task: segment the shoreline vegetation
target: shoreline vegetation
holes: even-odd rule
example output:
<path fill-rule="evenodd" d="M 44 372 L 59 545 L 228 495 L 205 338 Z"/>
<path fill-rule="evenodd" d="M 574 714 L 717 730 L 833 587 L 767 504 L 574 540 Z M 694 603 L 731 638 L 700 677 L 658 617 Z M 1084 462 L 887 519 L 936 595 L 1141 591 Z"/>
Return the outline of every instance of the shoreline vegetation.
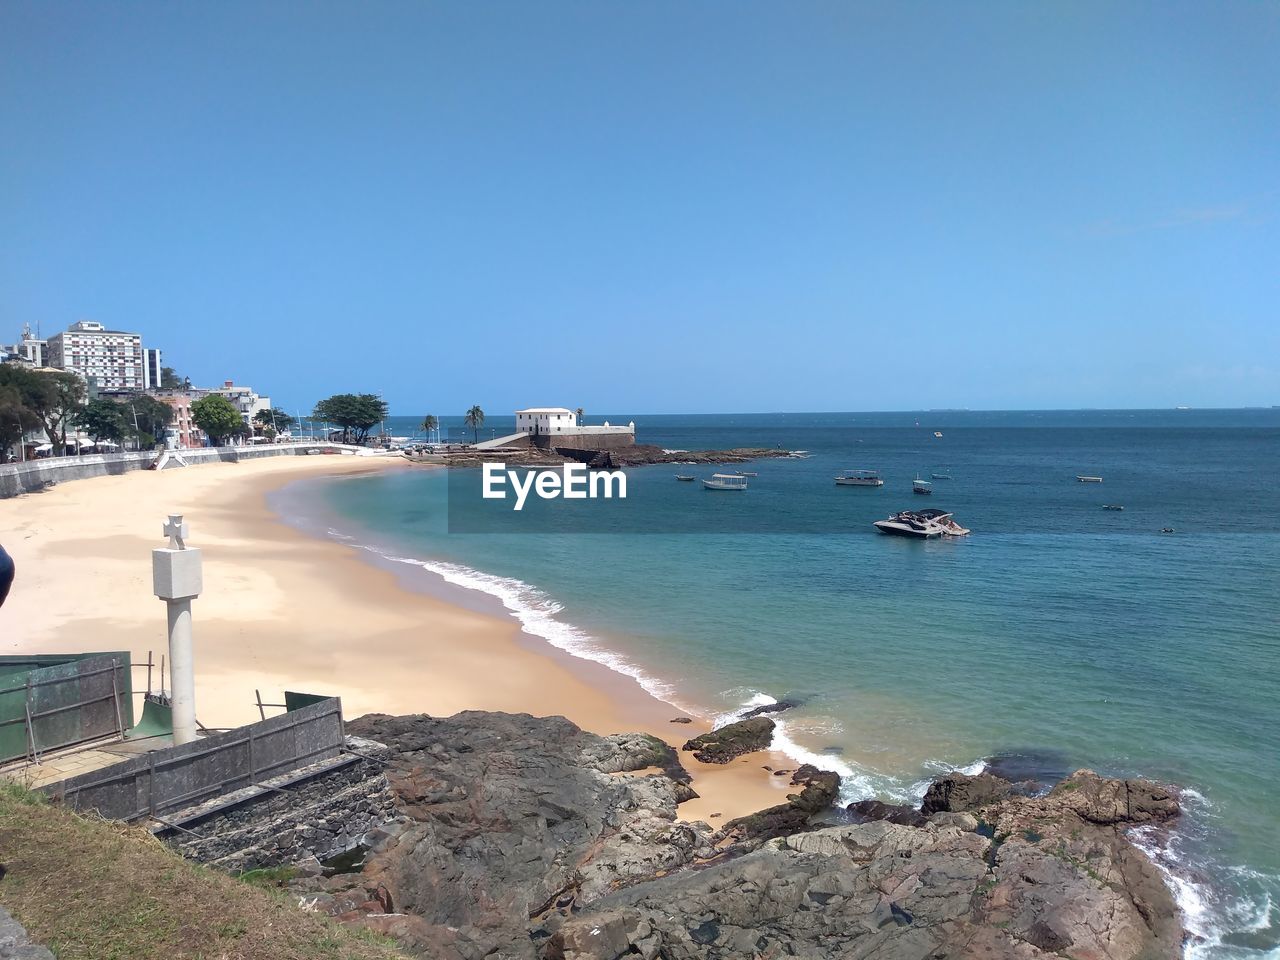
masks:
<path fill-rule="evenodd" d="M 197 715 L 210 728 L 256 720 L 251 691 L 300 690 L 341 696 L 352 732 L 389 745 L 395 758 L 386 775 L 403 817 L 380 841 L 369 864 L 344 880 L 288 877 L 285 889 L 319 909 L 430 955 L 470 957 L 524 942 L 536 957 L 611 958 L 619 954 L 727 957 L 804 947 L 816 957 L 835 956 L 830 923 L 839 924 L 841 950 L 870 947 L 888 959 L 974 944 L 991 956 L 1047 956 L 1076 944 L 1104 956 L 1177 957 L 1183 936 L 1176 909 L 1155 865 L 1123 836 L 1127 825 L 1171 820 L 1179 807 L 1171 792 L 1145 781 L 1113 781 L 1079 771 L 1044 798 L 1029 797 L 998 777 L 943 776 L 920 811 L 871 802 L 837 810 L 839 778 L 767 749 L 774 721 L 758 715 L 712 734 L 711 718 L 686 716 L 630 679 L 523 633 L 513 619 L 450 603 L 432 591 L 433 580 L 383 568 L 358 548 L 297 531 L 271 510 L 267 496 L 294 482 L 412 468 L 404 458 L 285 458 L 105 477 L 7 501 L 0 508 L 21 575 L 5 611 L 4 654 L 127 649 L 138 659 L 165 648 L 163 607 L 150 593 L 149 566 L 164 514 L 183 513 L 205 558 L 205 591 L 195 603 Z M 426 921 L 438 881 L 461 856 L 440 830 L 455 827 L 470 858 L 478 842 L 488 851 L 460 881 L 520 898 L 547 895 L 518 912 L 487 916 L 478 902 L 434 925 Z M 528 876 L 508 876 L 510 843 L 545 846 Z M 503 833 L 524 802 L 541 830 L 533 840 Z M 755 881 L 797 892 L 762 901 L 727 894 Z M 558 822 L 602 824 L 603 833 L 565 839 Z M 825 811 L 843 824 L 816 828 L 809 822 Z M 897 892 L 865 883 L 878 870 Z M 456 755 L 427 744 L 470 742 Z M 565 849 L 580 868 L 561 878 Z M 489 780 L 515 758 L 517 773 Z"/>

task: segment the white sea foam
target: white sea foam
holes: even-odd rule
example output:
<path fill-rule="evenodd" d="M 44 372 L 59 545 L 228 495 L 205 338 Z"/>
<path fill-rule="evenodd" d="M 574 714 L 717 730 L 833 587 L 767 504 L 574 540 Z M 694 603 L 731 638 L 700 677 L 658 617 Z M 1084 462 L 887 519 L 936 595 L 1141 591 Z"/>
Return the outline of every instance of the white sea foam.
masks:
<path fill-rule="evenodd" d="M 1280 960 L 1280 947 L 1264 950 L 1226 944 L 1223 937 L 1232 932 L 1258 933 L 1272 927 L 1276 920 L 1274 903 L 1270 894 L 1260 890 L 1256 896 L 1241 896 L 1224 901 L 1201 870 L 1195 856 L 1188 848 L 1185 834 L 1181 829 L 1163 830 L 1155 826 L 1146 825 L 1132 828 L 1126 835 L 1158 868 L 1180 911 L 1184 926 L 1192 936 L 1184 950 L 1185 960 Z M 1213 815 L 1213 805 L 1204 795 L 1193 789 L 1184 789 L 1180 792 L 1185 817 L 1200 821 Z M 1240 875 L 1242 880 L 1276 884 L 1280 879 L 1243 867 L 1227 867 L 1226 872 Z"/>
<path fill-rule="evenodd" d="M 366 550 L 392 562 L 418 567 L 438 576 L 448 583 L 466 589 L 475 590 L 496 598 L 517 619 L 524 631 L 575 657 L 601 664 L 616 672 L 633 678 L 650 694 L 683 709 L 675 699 L 675 691 L 670 685 L 650 675 L 627 658 L 602 646 L 596 637 L 577 627 L 556 618 L 563 607 L 545 592 L 521 580 L 488 574 L 460 564 L 398 556 L 367 545 L 360 545 Z"/>

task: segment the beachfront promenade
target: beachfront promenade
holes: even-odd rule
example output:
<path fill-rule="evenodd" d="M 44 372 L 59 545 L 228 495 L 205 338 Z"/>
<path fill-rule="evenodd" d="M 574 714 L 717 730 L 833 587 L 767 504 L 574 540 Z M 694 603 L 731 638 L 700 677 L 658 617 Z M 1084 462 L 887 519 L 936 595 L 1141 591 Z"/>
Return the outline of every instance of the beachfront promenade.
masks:
<path fill-rule="evenodd" d="M 162 451 L 132 451 L 127 452 L 44 458 L 15 463 L 0 465 L 0 499 L 43 490 L 50 484 L 149 469 L 161 455 Z M 236 462 L 281 456 L 303 455 L 312 450 L 331 455 L 380 456 L 390 455 L 387 450 L 330 442 L 298 442 L 255 446 L 213 447 L 173 451 L 190 466 L 219 462 Z M 180 468 L 180 464 L 171 459 L 166 469 Z"/>

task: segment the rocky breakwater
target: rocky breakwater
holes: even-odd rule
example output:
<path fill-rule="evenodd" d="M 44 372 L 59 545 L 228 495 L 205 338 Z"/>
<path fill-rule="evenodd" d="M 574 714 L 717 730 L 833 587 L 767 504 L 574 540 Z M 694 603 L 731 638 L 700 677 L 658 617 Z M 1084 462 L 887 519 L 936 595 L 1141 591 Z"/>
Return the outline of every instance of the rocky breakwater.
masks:
<path fill-rule="evenodd" d="M 358 874 L 292 881 L 304 904 L 391 935 L 412 954 L 449 960 L 585 960 L 730 958 L 975 957 L 1027 960 L 1051 955 L 1112 960 L 1179 956 L 1182 933 L 1174 905 L 1156 870 L 1123 836 L 1126 825 L 1168 820 L 1178 813 L 1170 792 L 1143 780 L 1109 780 L 1081 770 L 1042 797 L 1021 795 L 1016 785 L 992 778 L 976 786 L 955 775 L 936 782 L 910 824 L 862 817 L 867 822 L 815 825 L 815 813 L 830 821 L 838 776 L 806 766 L 795 772 L 788 803 L 723 826 L 680 822 L 677 804 L 690 788 L 676 752 L 656 738 L 640 735 L 597 737 L 562 719 L 468 712 L 451 718 L 371 716 L 350 723 L 351 731 L 389 747 L 388 779 L 399 813 Z"/>

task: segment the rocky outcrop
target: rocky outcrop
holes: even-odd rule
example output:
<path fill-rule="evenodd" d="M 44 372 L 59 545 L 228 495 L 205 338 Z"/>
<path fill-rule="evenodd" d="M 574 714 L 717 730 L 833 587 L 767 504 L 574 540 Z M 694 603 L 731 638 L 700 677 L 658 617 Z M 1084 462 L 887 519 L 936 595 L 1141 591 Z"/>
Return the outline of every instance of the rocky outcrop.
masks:
<path fill-rule="evenodd" d="M 869 799 L 849 804 L 846 808 L 851 820 L 857 823 L 881 821 L 910 826 L 924 826 L 928 821 L 928 817 L 920 810 L 910 806 L 890 804 L 876 799 Z"/>
<path fill-rule="evenodd" d="M 929 814 L 885 805 L 855 805 L 868 822 L 822 826 L 840 787 L 837 775 L 805 765 L 795 772 L 788 803 L 728 823 L 719 831 L 676 819 L 679 786 L 666 745 L 641 735 L 596 737 L 561 719 L 466 712 L 450 719 L 365 717 L 348 728 L 389 748 L 388 780 L 401 817 L 381 834 L 360 874 L 302 878 L 290 884 L 304 904 L 391 935 L 411 954 L 443 960 L 619 960 L 634 957 L 672 960 L 872 957 L 899 960 L 945 957 L 1032 960 L 1058 955 L 1101 960 L 1154 960 L 1179 956 L 1182 932 L 1172 900 L 1155 868 L 1123 836 L 1129 824 L 1161 822 L 1177 815 L 1177 801 L 1166 789 L 1143 780 L 1111 780 L 1080 770 L 1043 797 L 1020 795 L 1008 782 L 949 777 L 931 793 L 941 808 Z"/>
<path fill-rule="evenodd" d="M 767 717 L 757 717 L 732 723 L 687 741 L 683 746 L 683 750 L 692 752 L 695 758 L 704 763 L 725 764 L 745 754 L 766 749 L 771 745 L 775 722 Z"/>
<path fill-rule="evenodd" d="M 742 719 L 748 719 L 766 714 L 782 712 L 799 706 L 799 702 L 795 700 L 783 699 L 771 704 L 766 704 L 758 706 L 740 715 Z"/>
<path fill-rule="evenodd" d="M 963 812 L 979 808 L 1003 799 L 1011 794 L 1013 787 L 1009 782 L 986 773 L 970 776 L 954 771 L 937 779 L 929 786 L 922 803 L 921 812 L 926 816 L 940 812 Z"/>

